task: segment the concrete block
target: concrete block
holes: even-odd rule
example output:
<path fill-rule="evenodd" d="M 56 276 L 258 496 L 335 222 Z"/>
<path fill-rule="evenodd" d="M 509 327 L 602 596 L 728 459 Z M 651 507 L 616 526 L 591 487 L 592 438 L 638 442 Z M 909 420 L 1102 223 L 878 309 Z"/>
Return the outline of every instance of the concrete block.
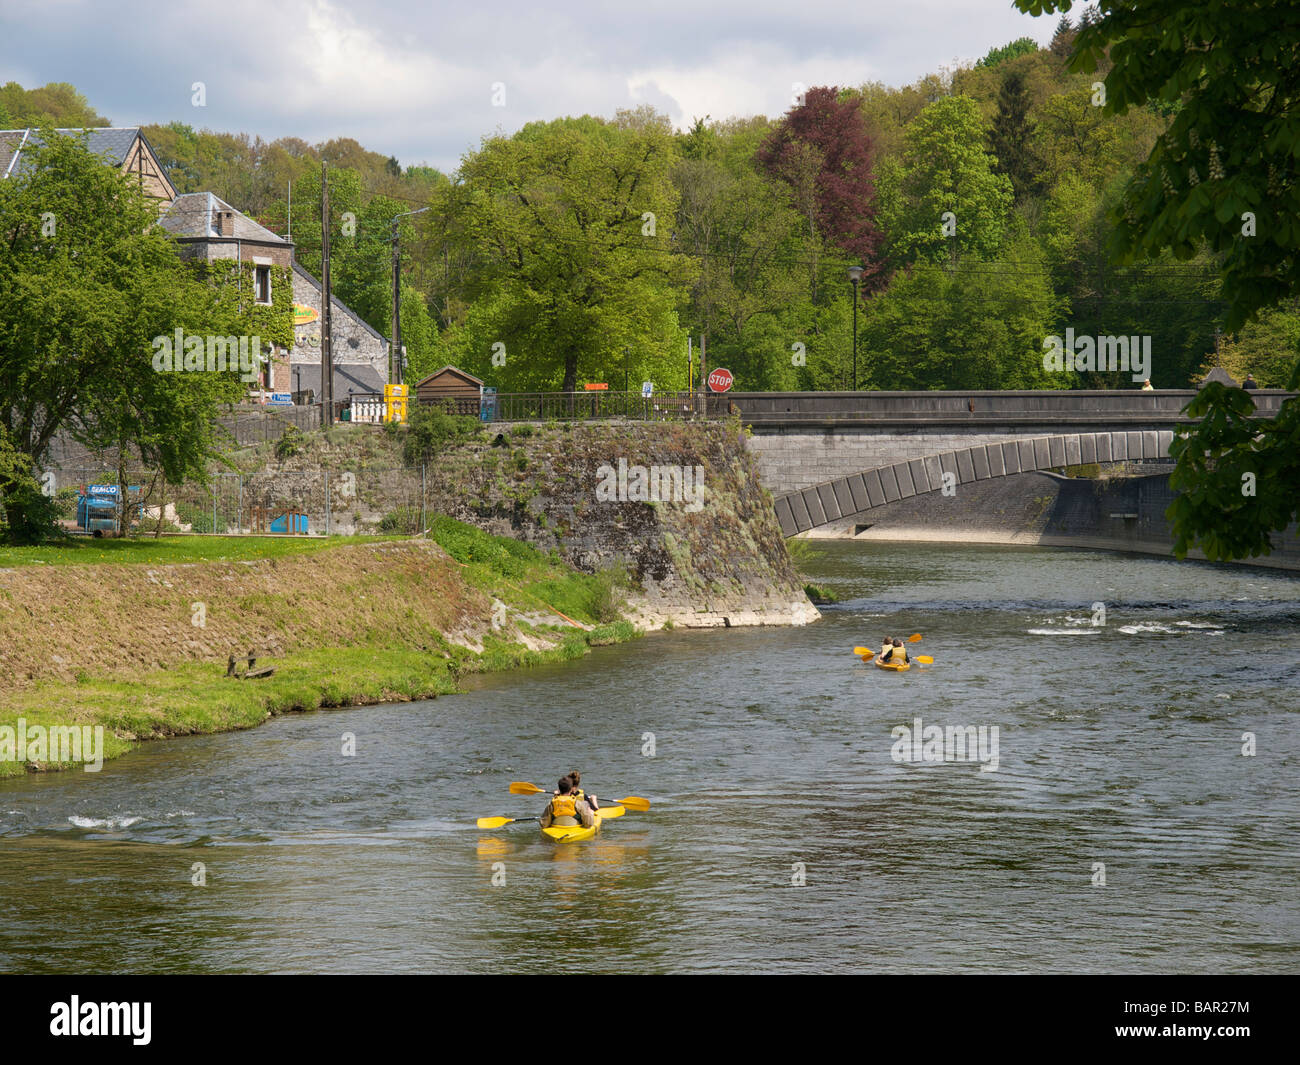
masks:
<path fill-rule="evenodd" d="M 841 516 L 851 515 L 859 509 L 854 505 L 847 478 L 842 478 L 832 482 L 831 487 Z"/>
<path fill-rule="evenodd" d="M 943 473 L 951 475 L 953 483 L 960 483 L 960 475 L 957 464 L 956 452 L 946 452 L 938 456 Z"/>
<path fill-rule="evenodd" d="M 1008 476 L 1021 472 L 1019 444 L 1013 441 L 1000 444 L 1005 472 Z"/>
<path fill-rule="evenodd" d="M 884 504 L 885 500 L 883 487 L 878 470 L 871 470 L 863 475 L 871 506 L 879 506 Z"/>
<path fill-rule="evenodd" d="M 989 479 L 991 471 L 986 446 L 980 445 L 969 449 L 975 476 L 976 479 Z"/>
<path fill-rule="evenodd" d="M 803 489 L 800 494 L 805 503 L 813 526 L 825 525 L 826 519 L 825 512 L 815 488 Z"/>
<path fill-rule="evenodd" d="M 1143 453 L 1143 435 L 1141 431 L 1130 431 L 1126 433 L 1128 440 L 1128 458 L 1131 460 L 1141 459 L 1145 457 Z"/>
<path fill-rule="evenodd" d="M 993 477 L 1002 477 L 1005 473 L 1004 457 L 1002 445 L 994 443 L 987 445 L 986 450 L 989 468 L 989 475 Z"/>
<path fill-rule="evenodd" d="M 1172 431 L 1166 430 L 1160 430 L 1157 435 L 1157 439 L 1158 457 L 1168 457 L 1170 453 L 1170 449 L 1174 435 Z"/>
<path fill-rule="evenodd" d="M 893 466 L 881 467 L 879 472 L 885 498 L 888 503 L 900 499 L 900 493 Z"/>
<path fill-rule="evenodd" d="M 900 498 L 907 498 L 917 494 L 912 478 L 908 463 L 896 463 L 892 468 L 898 484 Z"/>
<path fill-rule="evenodd" d="M 918 494 L 928 492 L 932 487 L 929 483 L 924 463 L 920 458 L 909 460 L 908 465 L 911 478 L 915 490 Z"/>
<path fill-rule="evenodd" d="M 1122 432 L 1113 432 L 1110 434 L 1111 444 L 1111 456 L 1113 461 L 1124 461 L 1129 458 L 1127 438 L 1127 433 Z"/>
<path fill-rule="evenodd" d="M 1066 465 L 1065 437 L 1061 436 L 1053 436 L 1049 438 L 1049 452 L 1051 461 L 1050 465 L 1056 467 Z"/>
<path fill-rule="evenodd" d="M 975 479 L 974 467 L 970 448 L 955 452 L 959 483 L 972 483 Z"/>
<path fill-rule="evenodd" d="M 788 499 L 783 497 L 775 501 L 774 509 L 784 536 L 789 537 L 801 531 L 795 519 Z"/>
<path fill-rule="evenodd" d="M 1080 434 L 1080 463 L 1085 464 L 1091 464 L 1097 462 L 1097 456 L 1096 439 L 1095 434 L 1089 433 Z"/>
<path fill-rule="evenodd" d="M 1113 456 L 1111 442 L 1111 435 L 1109 432 L 1095 433 L 1095 441 L 1097 458 L 1096 461 L 1100 463 L 1112 461 Z"/>
<path fill-rule="evenodd" d="M 1049 438 L 1039 437 L 1032 441 L 1034 456 L 1034 463 L 1032 468 L 1037 470 L 1051 467 L 1051 458 L 1049 448 Z"/>
<path fill-rule="evenodd" d="M 1146 459 L 1154 459 L 1160 457 L 1161 454 L 1159 449 L 1158 432 L 1154 430 L 1150 430 L 1142 432 L 1142 445 L 1143 457 Z"/>
<path fill-rule="evenodd" d="M 801 493 L 794 494 L 784 497 L 789 506 L 796 525 L 799 531 L 805 531 L 813 527 L 813 522 Z"/>
<path fill-rule="evenodd" d="M 844 516 L 840 510 L 831 484 L 819 484 L 815 489 L 827 520 L 831 521 L 836 520 Z"/>
<path fill-rule="evenodd" d="M 930 454 L 921 459 L 929 486 L 930 491 L 940 490 L 942 483 L 942 465 L 938 455 Z"/>
<path fill-rule="evenodd" d="M 868 496 L 865 484 L 862 475 L 856 474 L 846 479 L 854 506 L 854 513 L 867 509 L 871 505 Z"/>

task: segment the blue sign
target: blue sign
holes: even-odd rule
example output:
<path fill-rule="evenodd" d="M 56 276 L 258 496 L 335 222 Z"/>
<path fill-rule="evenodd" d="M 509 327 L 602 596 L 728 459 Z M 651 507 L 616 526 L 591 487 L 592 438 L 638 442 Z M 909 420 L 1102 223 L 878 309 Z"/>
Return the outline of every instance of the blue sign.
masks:
<path fill-rule="evenodd" d="M 292 394 L 288 392 L 272 392 L 267 401 L 267 405 L 276 406 L 293 406 Z"/>
<path fill-rule="evenodd" d="M 112 485 L 87 485 L 85 493 L 88 496 L 92 495 L 113 496 L 118 496 L 118 485 L 114 484 Z"/>
<path fill-rule="evenodd" d="M 497 408 L 497 390 L 493 387 L 482 387 L 480 417 L 483 422 L 490 422 L 495 420 Z"/>
<path fill-rule="evenodd" d="M 642 385 L 642 394 L 643 398 L 651 398 L 653 394 L 653 382 L 649 381 L 645 381 Z"/>

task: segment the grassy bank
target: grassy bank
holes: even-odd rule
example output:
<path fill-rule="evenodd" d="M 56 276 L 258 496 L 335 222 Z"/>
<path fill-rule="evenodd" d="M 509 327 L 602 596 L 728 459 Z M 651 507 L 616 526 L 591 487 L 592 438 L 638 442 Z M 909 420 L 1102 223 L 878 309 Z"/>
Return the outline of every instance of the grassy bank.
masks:
<path fill-rule="evenodd" d="M 31 548 L 32 554 L 0 577 L 0 656 L 14 682 L 2 695 L 0 725 L 98 725 L 105 729 L 105 757 L 117 756 L 143 740 L 251 727 L 277 714 L 321 708 L 426 698 L 453 692 L 461 675 L 580 657 L 591 646 L 631 639 L 636 630 L 620 618 L 613 577 L 584 575 L 526 545 L 441 518 L 428 541 L 274 541 L 283 553 L 240 558 L 248 543 L 192 538 L 170 542 L 163 560 L 145 542 L 111 541 L 109 562 L 46 556 L 60 548 Z M 226 677 L 226 650 L 249 644 L 277 671 L 272 677 L 245 681 Z M 0 776 L 62 766 L 0 760 Z M 192 609 L 198 595 L 206 607 L 205 626 L 196 640 Z M 155 569 L 118 565 L 125 561 L 153 562 Z M 11 642 L 26 631 L 25 651 Z M 175 637 L 159 648 L 159 632 Z M 139 654 L 151 645 L 153 661 Z"/>

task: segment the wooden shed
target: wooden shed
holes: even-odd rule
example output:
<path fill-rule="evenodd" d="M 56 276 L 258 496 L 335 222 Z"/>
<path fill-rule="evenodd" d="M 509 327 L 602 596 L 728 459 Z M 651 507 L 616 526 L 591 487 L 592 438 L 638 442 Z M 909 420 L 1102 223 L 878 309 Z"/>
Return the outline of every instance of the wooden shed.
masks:
<path fill-rule="evenodd" d="M 450 413 L 479 416 L 483 382 L 472 375 L 455 367 L 448 365 L 416 383 L 413 390 L 416 399 L 420 404 L 435 405 Z"/>

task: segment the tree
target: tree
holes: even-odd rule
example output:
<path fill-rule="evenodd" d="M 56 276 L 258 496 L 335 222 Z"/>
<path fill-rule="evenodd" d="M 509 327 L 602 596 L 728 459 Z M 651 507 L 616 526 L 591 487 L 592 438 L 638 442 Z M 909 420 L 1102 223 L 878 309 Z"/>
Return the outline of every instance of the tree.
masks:
<path fill-rule="evenodd" d="M 906 264 L 921 259 L 939 263 L 958 253 L 994 260 L 1001 248 L 1014 195 L 1009 178 L 993 170 L 997 161 L 986 149 L 988 130 L 973 99 L 956 96 L 943 98 L 928 106 L 908 128 L 897 197 L 891 193 L 886 211 L 883 196 L 881 218 L 889 240 L 889 255 L 893 264 Z"/>
<path fill-rule="evenodd" d="M 991 68 L 1020 56 L 1034 53 L 1039 49 L 1037 44 L 1031 37 L 1022 37 L 1005 46 L 991 49 L 984 58 L 978 61 L 976 65 Z"/>
<path fill-rule="evenodd" d="M 1221 256 L 1226 328 L 1238 330 L 1263 309 L 1300 294 L 1300 257 L 1295 254 L 1300 224 L 1300 83 L 1295 76 L 1295 57 L 1300 51 L 1300 27 L 1292 0 L 1263 0 L 1247 5 L 1186 5 L 1174 0 L 1133 0 L 1108 10 L 1080 31 L 1071 68 L 1089 73 L 1106 57 L 1114 64 L 1105 79 L 1107 113 L 1117 114 L 1155 102 L 1180 103 L 1169 125 L 1127 185 L 1115 215 L 1114 251 L 1125 262 L 1166 251 L 1190 259 L 1204 243 Z M 1212 383 L 1186 409 L 1200 423 L 1178 437 L 1172 449 L 1177 464 L 1171 482 L 1181 493 L 1169 509 L 1179 558 L 1195 544 L 1212 560 L 1255 556 L 1272 550 L 1271 534 L 1286 529 L 1300 508 L 1300 401 L 1284 401 L 1274 421 L 1255 421 L 1250 394 Z M 1026 14 L 1069 9 L 1071 0 L 1015 0 Z M 1300 386 L 1299 363 L 1287 385 Z"/>
<path fill-rule="evenodd" d="M 1285 388 L 1300 354 L 1300 300 L 1292 299 L 1277 307 L 1263 310 L 1236 334 L 1224 339 L 1218 356 L 1210 356 L 1201 368 L 1203 373 L 1217 365 L 1221 365 L 1239 382 L 1251 374 L 1261 388 Z"/>
<path fill-rule="evenodd" d="M 862 357 L 871 387 L 901 390 L 946 389 L 1017 389 L 1069 387 L 1070 382 L 1044 370 L 1042 342 L 1056 317 L 1057 305 L 1040 251 L 1028 236 L 1021 233 L 1012 243 L 1004 260 L 984 263 L 968 256 L 952 270 L 922 260 L 895 275 L 888 289 L 871 300 L 862 329 Z"/>
<path fill-rule="evenodd" d="M 127 178 L 88 150 L 81 137 L 63 137 L 48 128 L 24 152 L 24 169 L 0 185 L 0 317 L 0 434 L 23 462 L 8 461 L 0 474 L 0 493 L 11 527 L 32 527 L 30 491 L 22 468 L 38 468 L 58 432 L 94 447 L 109 442 L 135 448 L 173 483 L 204 476 L 206 461 L 215 448 L 213 435 L 218 404 L 238 397 L 247 387 L 234 372 L 156 372 L 157 337 L 170 342 L 179 328 L 185 336 L 232 336 L 242 332 L 234 305 L 220 285 L 206 283 L 181 261 L 172 242 L 156 224 L 157 209 Z"/>
<path fill-rule="evenodd" d="M 1030 102 L 1023 76 L 1017 72 L 1009 72 L 1004 80 L 999 96 L 998 109 L 990 135 L 990 144 L 998 161 L 996 170 L 1010 178 L 1017 204 L 1032 196 L 1042 195 L 1044 187 L 1042 176 L 1044 164 L 1033 146 L 1036 125 L 1028 118 Z"/>
<path fill-rule="evenodd" d="M 460 183 L 439 208 L 454 219 L 463 240 L 480 252 L 479 267 L 469 287 L 480 299 L 472 310 L 461 338 L 471 343 L 474 365 L 513 387 L 575 390 L 581 377 L 605 378 L 641 374 L 660 381 L 685 377 L 677 353 L 686 343 L 676 323 L 674 284 L 687 280 L 691 264 L 670 247 L 677 197 L 669 175 L 677 154 L 668 122 L 647 109 L 620 113 L 613 123 L 588 117 L 528 124 L 512 137 L 493 136 L 463 161 Z M 504 352 L 504 366 L 490 361 Z"/>
<path fill-rule="evenodd" d="M 856 258 L 865 267 L 864 282 L 869 288 L 883 282 L 879 252 L 881 236 L 875 220 L 871 144 L 855 97 L 841 98 L 837 88 L 818 87 L 808 90 L 802 104 L 791 109 L 762 145 L 757 157 L 760 166 L 790 184 L 798 203 L 812 202 L 812 218 L 817 235 Z"/>

